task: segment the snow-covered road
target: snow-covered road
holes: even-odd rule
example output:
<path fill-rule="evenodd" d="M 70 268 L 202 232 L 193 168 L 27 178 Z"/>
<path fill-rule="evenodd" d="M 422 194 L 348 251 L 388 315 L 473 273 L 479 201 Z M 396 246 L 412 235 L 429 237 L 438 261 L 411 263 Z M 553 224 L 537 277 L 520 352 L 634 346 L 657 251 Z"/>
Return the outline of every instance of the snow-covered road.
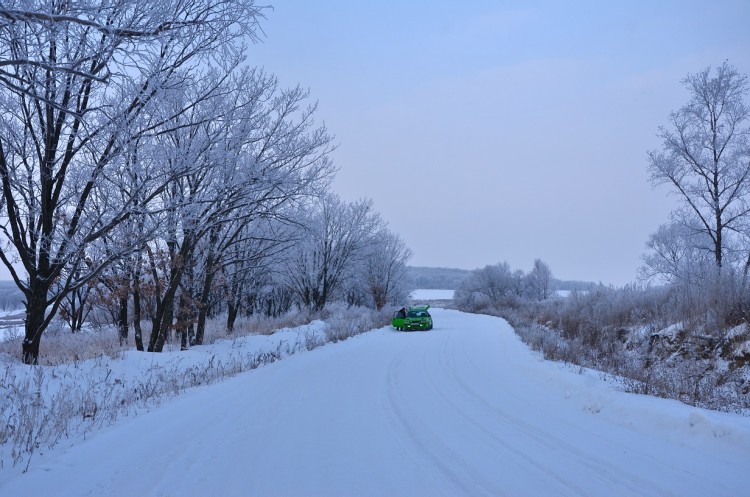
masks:
<path fill-rule="evenodd" d="M 46 495 L 69 496 L 439 496 L 744 496 L 750 495 L 750 418 L 695 409 L 680 403 L 617 392 L 595 374 L 544 361 L 522 344 L 503 320 L 436 309 L 434 331 L 405 333 L 384 329 L 298 355 L 219 384 L 194 390 L 153 411 L 115 425 L 70 448 L 57 450 L 36 461 L 30 472 L 0 484 L 0 495 L 17 497 Z"/>

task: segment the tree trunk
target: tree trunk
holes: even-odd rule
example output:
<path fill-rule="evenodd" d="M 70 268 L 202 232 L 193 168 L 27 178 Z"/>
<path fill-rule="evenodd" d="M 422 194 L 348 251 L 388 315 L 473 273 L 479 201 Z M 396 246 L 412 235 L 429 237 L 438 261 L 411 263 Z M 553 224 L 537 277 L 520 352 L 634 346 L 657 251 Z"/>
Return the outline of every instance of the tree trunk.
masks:
<path fill-rule="evenodd" d="M 86 319 L 88 314 L 89 313 L 85 311 L 85 307 L 86 303 L 82 298 L 79 302 L 79 308 L 75 316 L 75 331 L 80 332 Z"/>
<path fill-rule="evenodd" d="M 175 298 L 182 275 L 182 269 L 179 267 L 174 270 L 164 296 L 158 304 L 155 315 L 152 319 L 152 329 L 148 349 L 149 352 L 162 352 L 165 341 L 173 320 Z"/>
<path fill-rule="evenodd" d="M 239 306 L 230 300 L 227 304 L 227 315 L 226 330 L 227 334 L 231 334 L 234 330 L 234 326 L 239 310 Z"/>
<path fill-rule="evenodd" d="M 371 287 L 371 294 L 373 297 L 374 303 L 378 312 L 384 307 L 387 302 L 387 290 L 382 286 L 376 285 Z"/>
<path fill-rule="evenodd" d="M 74 291 L 70 293 L 69 302 L 68 315 L 71 332 L 74 333 L 81 330 L 77 327 L 79 319 L 78 318 L 80 311 L 77 304 L 77 300 L 78 292 Z"/>
<path fill-rule="evenodd" d="M 189 346 L 188 337 L 189 339 L 188 333 L 192 334 L 193 322 L 193 314 L 191 310 L 191 299 L 186 294 L 184 289 L 183 289 L 180 296 L 178 306 L 176 323 L 175 324 L 175 331 L 180 335 L 181 341 L 181 350 L 187 350 Z"/>
<path fill-rule="evenodd" d="M 120 297 L 119 301 L 118 324 L 120 346 L 127 344 L 129 328 L 128 323 L 128 311 L 129 297 L 126 292 L 125 295 Z"/>
<path fill-rule="evenodd" d="M 209 264 L 206 269 L 206 273 L 204 277 L 204 282 L 199 302 L 199 310 L 194 343 L 202 346 L 205 332 L 205 326 L 210 303 L 211 287 L 213 283 L 214 275 L 212 264 Z"/>
<path fill-rule="evenodd" d="M 174 303 L 176 290 L 178 285 L 170 285 L 164 297 L 157 306 L 155 315 L 152 319 L 152 329 L 148 349 L 149 352 L 162 352 L 167 336 L 169 329 L 172 325 L 174 310 Z"/>
<path fill-rule="evenodd" d="M 162 352 L 165 341 L 173 320 L 175 298 L 181 282 L 186 261 L 190 252 L 191 243 L 186 237 L 178 254 L 172 256 L 173 265 L 170 276 L 169 283 L 165 291 L 163 298 L 158 302 L 156 312 L 152 320 L 152 329 L 148 349 L 149 352 Z"/>
<path fill-rule="evenodd" d="M 133 315 L 134 337 L 137 351 L 144 351 L 143 338 L 141 326 L 141 310 L 140 293 L 139 288 L 135 285 L 133 294 L 134 310 Z"/>
<path fill-rule="evenodd" d="M 39 352 L 41 337 L 45 327 L 45 315 L 47 307 L 46 296 L 46 288 L 31 283 L 27 296 L 25 330 L 25 337 L 22 343 L 22 359 L 24 364 L 31 365 L 38 364 Z"/>
<path fill-rule="evenodd" d="M 137 351 L 144 351 L 143 338 L 141 326 L 142 313 L 141 312 L 140 277 L 140 272 L 141 256 L 140 253 L 136 262 L 136 268 L 133 275 L 133 301 L 134 309 L 133 315 L 134 337 Z"/>

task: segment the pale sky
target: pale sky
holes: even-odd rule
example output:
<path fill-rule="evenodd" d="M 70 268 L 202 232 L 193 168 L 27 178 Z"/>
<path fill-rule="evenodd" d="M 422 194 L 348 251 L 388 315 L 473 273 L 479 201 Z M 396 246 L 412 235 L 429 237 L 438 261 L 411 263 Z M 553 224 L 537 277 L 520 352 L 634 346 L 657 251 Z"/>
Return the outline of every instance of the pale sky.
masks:
<path fill-rule="evenodd" d="M 747 0 L 685 1 L 590 1 L 390 0 L 380 1 L 326 0 L 272 0 L 274 9 L 263 24 L 265 40 L 249 49 L 249 62 L 277 75 L 284 86 L 303 85 L 319 103 L 318 117 L 335 136 L 338 147 L 333 157 L 340 168 L 333 189 L 346 200 L 371 197 L 378 211 L 415 253 L 409 264 L 472 269 L 504 261 L 527 272 L 537 257 L 548 263 L 556 277 L 620 285 L 634 281 L 649 234 L 665 221 L 676 200 L 664 188 L 653 189 L 648 180 L 646 152 L 660 146 L 656 128 L 667 123 L 668 114 L 688 101 L 681 78 L 727 60 L 741 72 L 750 74 L 750 4 Z"/>

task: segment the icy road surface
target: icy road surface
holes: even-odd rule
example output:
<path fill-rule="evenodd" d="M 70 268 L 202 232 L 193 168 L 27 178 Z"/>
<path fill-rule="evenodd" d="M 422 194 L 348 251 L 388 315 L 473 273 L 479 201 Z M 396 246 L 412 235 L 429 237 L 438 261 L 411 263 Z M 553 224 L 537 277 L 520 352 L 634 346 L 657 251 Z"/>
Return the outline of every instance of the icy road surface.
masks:
<path fill-rule="evenodd" d="M 222 383 L 197 389 L 154 410 L 104 430 L 75 446 L 54 451 L 35 461 L 29 473 L 12 478 L 0 487 L 0 495 L 7 496 L 352 496 L 741 496 L 750 495 L 750 418 L 699 410 L 675 402 L 616 392 L 595 373 L 582 374 L 569 367 L 543 361 L 522 344 L 503 320 L 435 309 L 435 329 L 430 332 L 399 333 L 387 328 L 295 356 Z"/>

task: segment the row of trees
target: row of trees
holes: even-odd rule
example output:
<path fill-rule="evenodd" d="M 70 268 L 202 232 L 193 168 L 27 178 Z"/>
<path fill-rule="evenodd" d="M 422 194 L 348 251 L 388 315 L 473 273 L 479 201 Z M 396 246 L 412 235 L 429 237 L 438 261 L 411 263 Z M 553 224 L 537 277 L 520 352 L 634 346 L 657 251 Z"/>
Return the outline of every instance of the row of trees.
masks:
<path fill-rule="evenodd" d="M 403 291 L 399 286 L 410 252 L 386 226 L 369 201 L 346 204 L 327 191 L 336 169 L 330 158 L 333 137 L 313 120 L 316 108 L 303 88 L 282 89 L 275 77 L 245 64 L 246 42 L 256 40 L 264 10 L 252 0 L 168 0 L 156 3 L 137 0 L 74 2 L 51 0 L 9 0 L 0 6 L 0 174 L 2 212 L 0 258 L 24 295 L 27 314 L 22 354 L 25 363 L 36 363 L 42 334 L 56 314 L 62 313 L 77 330 L 95 303 L 108 305 L 124 340 L 132 322 L 137 349 L 160 351 L 171 328 L 181 333 L 185 342 L 201 343 L 207 315 L 219 306 L 227 309 L 230 331 L 238 311 L 280 313 L 298 301 L 316 311 L 336 297 L 380 307 Z M 151 322 L 151 335 L 145 344 L 140 324 L 145 318 Z"/>

